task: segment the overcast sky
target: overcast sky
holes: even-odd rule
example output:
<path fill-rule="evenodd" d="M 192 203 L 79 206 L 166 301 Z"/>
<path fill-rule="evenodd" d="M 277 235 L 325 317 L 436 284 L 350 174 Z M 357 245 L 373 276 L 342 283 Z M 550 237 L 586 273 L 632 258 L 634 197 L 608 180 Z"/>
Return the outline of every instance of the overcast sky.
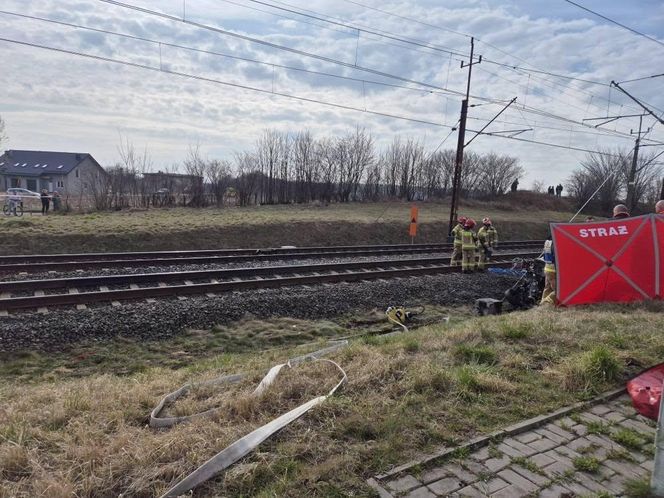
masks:
<path fill-rule="evenodd" d="M 120 136 L 129 137 L 140 150 L 147 146 L 156 170 L 183 160 L 190 145 L 197 143 L 208 158 L 231 158 L 234 152 L 250 148 L 263 129 L 272 128 L 292 133 L 307 128 L 316 136 L 341 134 L 358 125 L 366 127 L 382 147 L 398 135 L 419 139 L 429 149 L 435 148 L 457 122 L 461 99 L 458 94 L 421 86 L 267 46 L 214 31 L 95 0 L 0 0 L 0 37 L 47 46 L 263 89 L 264 93 L 0 41 L 0 115 L 6 120 L 9 139 L 6 148 L 90 152 L 105 166 L 117 162 Z M 470 35 L 477 37 L 476 50 L 485 60 L 473 68 L 472 93 L 471 104 L 485 104 L 470 109 L 469 129 L 478 130 L 503 107 L 499 102 L 517 97 L 517 105 L 509 108 L 487 131 L 534 129 L 517 135 L 521 138 L 586 149 L 633 146 L 630 130 L 638 127 L 638 118 L 622 119 L 597 130 L 578 125 L 584 118 L 637 113 L 636 106 L 606 83 L 664 72 L 664 46 L 611 24 L 562 0 L 281 0 L 158 0 L 123 0 L 126 3 L 283 46 L 457 92 L 465 92 L 467 69 L 459 68 L 461 59 L 469 60 Z M 518 156 L 527 172 L 526 186 L 539 179 L 550 185 L 564 180 L 583 158 L 585 153 L 481 135 L 470 147 L 477 152 L 493 151 Z M 578 0 L 583 5 L 664 42 L 664 3 L 660 0 Z M 623 85 L 661 113 L 664 108 L 664 77 Z M 431 123 L 426 124 L 286 98 L 268 92 L 288 94 Z M 152 42 L 18 17 L 9 13 L 28 15 L 144 38 Z M 605 84 L 568 80 L 502 66 L 497 63 L 562 74 Z M 360 31 L 279 10 L 275 6 L 358 27 Z M 367 81 L 353 81 L 272 66 L 287 66 Z M 664 141 L 664 126 L 657 125 L 647 138 Z M 454 149 L 457 136 L 453 133 L 442 147 Z M 220 55 L 175 48 L 167 44 L 211 51 Z M 243 57 L 262 62 L 239 61 L 220 54 Z M 419 45 L 404 43 L 393 38 L 415 40 Z M 643 127 L 653 126 L 654 119 L 647 118 Z M 648 147 L 645 152 L 660 151 L 662 147 Z M 390 39 L 369 32 L 384 32 Z"/>

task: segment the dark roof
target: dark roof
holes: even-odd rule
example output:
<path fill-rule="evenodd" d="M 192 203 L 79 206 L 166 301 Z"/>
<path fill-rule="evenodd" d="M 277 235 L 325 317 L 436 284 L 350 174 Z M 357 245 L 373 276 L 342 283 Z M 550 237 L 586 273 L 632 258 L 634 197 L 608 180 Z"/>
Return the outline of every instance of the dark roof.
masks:
<path fill-rule="evenodd" d="M 76 153 L 44 151 L 8 150 L 0 157 L 0 173 L 5 174 L 25 176 L 39 176 L 45 174 L 68 174 L 87 158 L 91 159 L 98 164 L 90 154 L 86 153 Z"/>

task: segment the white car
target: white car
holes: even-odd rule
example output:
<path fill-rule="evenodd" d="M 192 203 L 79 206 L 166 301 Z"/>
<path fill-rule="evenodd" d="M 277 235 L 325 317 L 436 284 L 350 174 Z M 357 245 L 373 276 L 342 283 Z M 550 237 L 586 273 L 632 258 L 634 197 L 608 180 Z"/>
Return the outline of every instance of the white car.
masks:
<path fill-rule="evenodd" d="M 39 198 L 41 194 L 22 188 L 10 188 L 6 191 L 8 196 L 16 197 L 17 196 L 22 198 L 25 197 L 35 197 Z"/>

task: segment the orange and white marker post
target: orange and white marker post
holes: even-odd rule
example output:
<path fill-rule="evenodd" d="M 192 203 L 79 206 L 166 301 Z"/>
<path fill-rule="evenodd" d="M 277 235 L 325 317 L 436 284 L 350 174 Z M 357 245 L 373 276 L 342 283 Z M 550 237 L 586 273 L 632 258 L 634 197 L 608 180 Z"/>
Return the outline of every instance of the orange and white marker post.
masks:
<path fill-rule="evenodd" d="M 410 221 L 409 234 L 411 238 L 411 244 L 414 244 L 414 239 L 417 233 L 418 213 L 418 206 L 412 205 L 410 212 Z"/>

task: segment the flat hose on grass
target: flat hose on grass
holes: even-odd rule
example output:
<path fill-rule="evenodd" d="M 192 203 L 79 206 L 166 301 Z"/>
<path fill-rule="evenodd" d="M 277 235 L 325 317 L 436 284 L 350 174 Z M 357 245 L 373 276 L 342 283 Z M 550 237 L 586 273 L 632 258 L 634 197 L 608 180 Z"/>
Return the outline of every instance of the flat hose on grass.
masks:
<path fill-rule="evenodd" d="M 279 373 L 285 367 L 291 368 L 306 361 L 320 361 L 329 363 L 335 366 L 342 375 L 341 380 L 325 395 L 319 396 L 301 405 L 253 431 L 235 442 L 211 458 L 164 493 L 161 498 L 174 498 L 193 489 L 204 482 L 212 478 L 248 454 L 268 438 L 306 413 L 314 407 L 322 403 L 336 392 L 347 380 L 347 374 L 337 363 L 320 357 L 340 350 L 349 344 L 347 340 L 336 343 L 329 347 L 291 359 L 285 363 L 273 366 L 261 381 L 251 396 L 260 396 L 273 384 Z M 150 414 L 150 427 L 169 427 L 184 422 L 211 415 L 220 409 L 213 409 L 189 416 L 175 417 L 159 417 L 165 406 L 173 402 L 188 392 L 194 385 L 188 384 L 165 396 Z M 214 385 L 236 383 L 245 378 L 244 373 L 220 377 L 197 385 Z"/>

